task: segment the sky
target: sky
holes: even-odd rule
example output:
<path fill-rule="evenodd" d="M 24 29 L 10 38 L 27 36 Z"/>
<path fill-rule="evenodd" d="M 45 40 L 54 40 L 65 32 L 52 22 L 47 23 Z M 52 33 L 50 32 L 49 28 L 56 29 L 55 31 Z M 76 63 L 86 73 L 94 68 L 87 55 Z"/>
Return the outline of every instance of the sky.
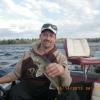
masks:
<path fill-rule="evenodd" d="M 38 38 L 41 31 L 41 28 L 44 23 L 51 23 L 57 25 L 58 29 L 57 36 L 59 38 L 100 38 L 100 0 L 0 0 L 0 39 L 8 39 L 27 38 L 31 39 L 32 38 Z"/>

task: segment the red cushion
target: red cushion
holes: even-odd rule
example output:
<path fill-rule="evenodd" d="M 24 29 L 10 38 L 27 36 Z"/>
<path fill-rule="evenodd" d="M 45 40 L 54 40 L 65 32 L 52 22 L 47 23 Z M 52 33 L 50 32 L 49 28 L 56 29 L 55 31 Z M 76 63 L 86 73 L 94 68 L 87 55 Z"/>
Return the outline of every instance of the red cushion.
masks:
<path fill-rule="evenodd" d="M 86 65 L 93 64 L 100 64 L 100 58 L 88 57 L 90 58 L 78 57 L 72 57 L 68 58 L 68 61 L 72 62 L 74 64 L 82 64 L 80 65 L 84 64 L 88 64 Z"/>

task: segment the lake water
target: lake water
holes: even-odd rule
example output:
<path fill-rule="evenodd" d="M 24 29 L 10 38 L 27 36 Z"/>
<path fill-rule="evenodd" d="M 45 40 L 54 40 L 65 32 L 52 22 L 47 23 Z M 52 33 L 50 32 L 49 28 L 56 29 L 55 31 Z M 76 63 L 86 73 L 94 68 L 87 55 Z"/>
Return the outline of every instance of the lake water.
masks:
<path fill-rule="evenodd" d="M 19 58 L 20 60 L 20 58 L 24 52 L 25 51 L 27 51 L 30 47 L 31 49 L 31 45 L 27 44 L 28 45 L 24 44 L 19 45 L 15 44 L 17 45 L 13 44 L 15 45 L 0 45 L 0 67 L 8 66 L 9 65 L 14 63 L 18 61 Z"/>
<path fill-rule="evenodd" d="M 18 61 L 25 51 L 29 51 L 27 50 L 31 49 L 32 45 L 28 44 L 23 44 L 17 45 L 19 44 L 15 44 L 13 45 L 0 45 L 0 67 L 3 67 L 8 66 Z M 61 47 L 59 43 L 59 47 L 61 50 L 62 47 L 62 45 Z"/>
<path fill-rule="evenodd" d="M 3 67 L 8 66 L 18 61 L 23 54 L 25 50 L 26 51 L 29 50 L 32 46 L 33 45 L 27 44 L 23 44 L 17 45 L 19 44 L 16 44 L 12 45 L 0 45 L 0 67 Z M 92 45 L 91 43 L 90 47 L 91 45 L 91 49 L 93 52 L 92 56 L 93 55 L 95 55 L 100 57 L 100 50 L 99 50 L 100 48 L 100 44 L 96 45 L 98 44 L 94 44 Z M 58 44 L 60 45 L 58 45 L 60 50 L 62 50 L 62 45 Z"/>

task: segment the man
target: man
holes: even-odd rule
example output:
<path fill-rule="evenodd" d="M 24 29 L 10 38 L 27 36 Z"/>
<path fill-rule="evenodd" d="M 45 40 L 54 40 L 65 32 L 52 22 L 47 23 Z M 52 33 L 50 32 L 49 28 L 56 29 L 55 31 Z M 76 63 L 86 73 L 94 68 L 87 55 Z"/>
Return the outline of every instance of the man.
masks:
<path fill-rule="evenodd" d="M 71 79 L 69 70 L 68 69 L 67 60 L 65 56 L 60 52 L 57 49 L 55 45 L 56 39 L 57 29 L 56 25 L 54 25 L 47 23 L 48 24 L 44 24 L 41 29 L 41 33 L 39 37 L 40 38 L 40 42 L 34 44 L 32 49 L 27 52 L 25 52 L 21 60 L 17 63 L 16 68 L 13 72 L 8 73 L 7 75 L 0 78 L 0 83 L 4 83 L 13 81 L 17 79 L 20 79 L 20 83 L 17 84 L 11 89 L 10 94 L 10 100 L 41 100 L 39 99 L 48 100 L 54 100 L 61 87 L 69 86 L 71 82 L 72 79 Z"/>

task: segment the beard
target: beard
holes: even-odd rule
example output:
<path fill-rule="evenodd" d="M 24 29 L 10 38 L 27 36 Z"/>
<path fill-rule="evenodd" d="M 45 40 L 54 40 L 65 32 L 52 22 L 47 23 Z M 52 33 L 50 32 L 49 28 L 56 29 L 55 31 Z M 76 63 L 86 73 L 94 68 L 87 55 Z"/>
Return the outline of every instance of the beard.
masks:
<path fill-rule="evenodd" d="M 42 42 L 42 46 L 46 49 L 53 47 L 54 44 L 50 41 L 49 40 L 45 40 Z"/>

